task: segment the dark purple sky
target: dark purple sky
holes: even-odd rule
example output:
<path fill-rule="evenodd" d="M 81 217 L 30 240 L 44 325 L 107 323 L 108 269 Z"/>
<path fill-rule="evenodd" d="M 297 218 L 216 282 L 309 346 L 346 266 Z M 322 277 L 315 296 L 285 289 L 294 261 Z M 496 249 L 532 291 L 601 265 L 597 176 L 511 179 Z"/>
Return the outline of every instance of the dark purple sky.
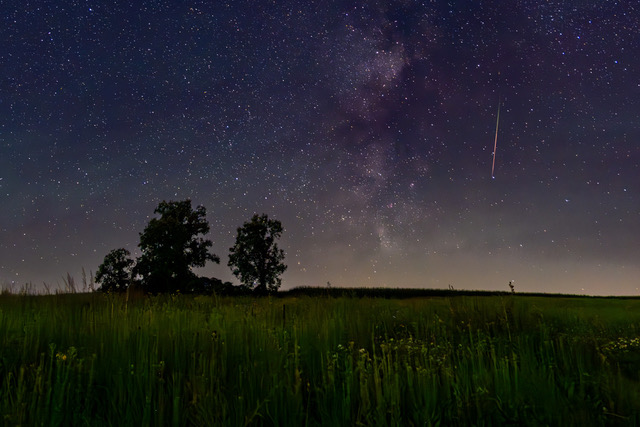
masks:
<path fill-rule="evenodd" d="M 79 280 L 81 267 L 94 272 L 108 251 L 122 246 L 136 253 L 139 235 L 160 201 L 189 199 L 207 208 L 214 250 L 223 260 L 199 273 L 231 280 L 226 260 L 238 226 L 258 212 L 281 220 L 285 228 L 282 244 L 289 267 L 283 278 L 283 288 L 310 285 L 421 287 L 504 290 L 513 279 L 517 290 L 601 294 L 637 294 L 640 281 L 640 10 L 636 2 L 587 0 L 302 2 L 297 1 L 159 1 L 140 2 L 79 1 L 3 2 L 0 11 L 0 284 L 59 284 L 68 271 Z M 490 174 L 499 102 L 501 106 L 494 179 Z"/>

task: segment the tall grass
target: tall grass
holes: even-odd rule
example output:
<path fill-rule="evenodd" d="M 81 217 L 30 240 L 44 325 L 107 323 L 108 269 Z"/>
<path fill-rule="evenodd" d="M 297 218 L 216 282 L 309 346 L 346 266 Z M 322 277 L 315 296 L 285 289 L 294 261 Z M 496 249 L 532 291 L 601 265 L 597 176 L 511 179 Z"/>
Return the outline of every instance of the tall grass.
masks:
<path fill-rule="evenodd" d="M 89 294 L 82 295 L 0 296 L 0 411 L 5 425 L 479 425 L 506 424 L 640 424 L 640 301 L 631 300 L 505 296 L 394 299 L 309 297 L 270 298 L 181 296 L 135 297 Z"/>

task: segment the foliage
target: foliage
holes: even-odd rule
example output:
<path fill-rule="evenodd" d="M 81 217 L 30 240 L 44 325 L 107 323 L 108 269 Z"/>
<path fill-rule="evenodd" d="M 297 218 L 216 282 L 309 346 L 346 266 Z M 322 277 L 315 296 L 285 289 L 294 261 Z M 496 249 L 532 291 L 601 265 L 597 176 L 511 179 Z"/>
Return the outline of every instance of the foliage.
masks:
<path fill-rule="evenodd" d="M 98 268 L 95 278 L 96 282 L 101 285 L 99 291 L 108 292 L 121 292 L 126 290 L 130 284 L 132 279 L 132 269 L 134 265 L 134 261 L 130 257 L 130 252 L 123 248 L 111 250 L 105 257 L 103 262 Z M 70 278 L 68 283 L 71 283 Z"/>
<path fill-rule="evenodd" d="M 200 294 L 205 295 L 217 294 L 218 295 L 237 295 L 245 293 L 242 287 L 235 286 L 230 282 L 226 281 L 224 282 L 218 278 L 210 277 L 212 278 L 204 277 L 196 277 L 184 286 L 184 293 Z"/>
<path fill-rule="evenodd" d="M 207 234 L 210 228 L 206 216 L 206 210 L 202 205 L 193 210 L 189 200 L 174 202 L 162 201 L 154 211 L 161 218 L 153 218 L 140 235 L 139 247 L 142 253 L 137 262 L 134 272 L 141 277 L 142 287 L 149 292 L 168 292 L 178 290 L 198 277 L 191 271 L 191 267 L 203 267 L 208 260 L 219 263 L 219 259 L 216 255 L 209 252 L 212 242 L 198 236 Z"/>
<path fill-rule="evenodd" d="M 255 214 L 249 222 L 245 222 L 243 226 L 237 229 L 236 243 L 230 250 L 228 266 L 232 268 L 232 273 L 239 278 L 244 286 L 252 288 L 259 293 L 264 293 L 268 291 L 277 291 L 281 284 L 280 276 L 288 267 L 283 263 L 284 257 L 284 251 L 278 248 L 276 241 L 281 236 L 283 229 L 281 222 L 277 220 L 269 219 L 266 213 L 260 216 Z"/>
<path fill-rule="evenodd" d="M 640 425 L 640 300 L 506 296 L 458 296 L 402 299 L 298 296 L 265 298 L 176 295 L 138 296 L 96 293 L 92 294 L 34 296 L 0 295 L 0 410 L 3 425 L 526 425 Z"/>

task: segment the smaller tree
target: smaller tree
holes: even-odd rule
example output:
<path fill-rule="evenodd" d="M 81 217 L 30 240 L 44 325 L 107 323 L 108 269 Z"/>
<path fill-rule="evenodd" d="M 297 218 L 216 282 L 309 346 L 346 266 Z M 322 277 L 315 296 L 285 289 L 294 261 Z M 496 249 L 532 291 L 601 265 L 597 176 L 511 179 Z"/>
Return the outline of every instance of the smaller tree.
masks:
<path fill-rule="evenodd" d="M 277 290 L 281 284 L 280 276 L 288 267 L 283 263 L 284 257 L 284 251 L 278 248 L 276 241 L 282 235 L 283 228 L 279 220 L 270 220 L 266 214 L 260 216 L 255 214 L 249 222 L 245 222 L 237 231 L 236 243 L 230 250 L 228 266 L 232 268 L 232 272 L 241 282 L 244 286 L 252 288 L 257 292 L 264 293 Z"/>
<path fill-rule="evenodd" d="M 134 262 L 130 257 L 130 252 L 122 247 L 111 251 L 106 255 L 102 264 L 98 267 L 95 278 L 96 282 L 101 285 L 99 290 L 105 292 L 121 292 L 126 290 L 130 284 L 132 279 L 132 271 Z"/>

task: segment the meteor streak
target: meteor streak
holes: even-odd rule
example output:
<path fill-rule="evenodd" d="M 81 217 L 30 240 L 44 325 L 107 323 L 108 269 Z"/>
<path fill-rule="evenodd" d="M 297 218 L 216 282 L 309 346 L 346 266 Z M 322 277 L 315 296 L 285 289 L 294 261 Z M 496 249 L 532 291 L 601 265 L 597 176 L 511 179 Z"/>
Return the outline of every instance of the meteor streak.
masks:
<path fill-rule="evenodd" d="M 492 169 L 491 174 L 493 180 L 495 178 L 494 173 L 495 165 L 495 161 L 497 145 L 498 131 L 499 123 L 500 109 L 501 99 L 499 99 L 499 102 L 497 116 L 496 127 L 494 145 L 493 156 Z"/>

